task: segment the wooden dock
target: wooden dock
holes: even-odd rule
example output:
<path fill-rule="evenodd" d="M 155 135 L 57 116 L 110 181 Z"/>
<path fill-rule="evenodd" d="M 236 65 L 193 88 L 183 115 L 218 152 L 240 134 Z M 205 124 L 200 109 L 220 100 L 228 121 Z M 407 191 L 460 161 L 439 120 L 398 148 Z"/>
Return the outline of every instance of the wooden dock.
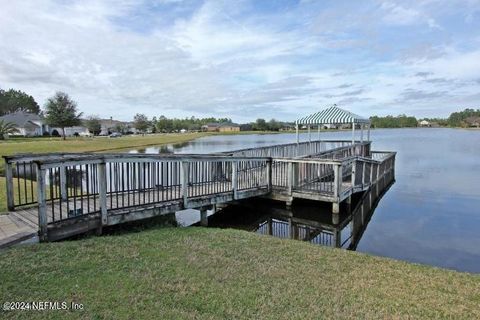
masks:
<path fill-rule="evenodd" d="M 350 141 L 313 141 L 239 150 L 225 153 L 201 155 L 135 154 L 27 154 L 4 157 L 6 162 L 7 198 L 10 215 L 37 229 L 40 241 L 52 241 L 93 230 L 100 232 L 103 227 L 179 211 L 190 208 L 199 209 L 205 222 L 206 210 L 217 204 L 224 204 L 241 199 L 264 197 L 286 202 L 290 206 L 295 199 L 308 199 L 332 203 L 332 214 L 339 214 L 339 204 L 354 193 L 366 190 L 388 176 L 394 176 L 395 153 L 370 151 L 370 142 Z"/>

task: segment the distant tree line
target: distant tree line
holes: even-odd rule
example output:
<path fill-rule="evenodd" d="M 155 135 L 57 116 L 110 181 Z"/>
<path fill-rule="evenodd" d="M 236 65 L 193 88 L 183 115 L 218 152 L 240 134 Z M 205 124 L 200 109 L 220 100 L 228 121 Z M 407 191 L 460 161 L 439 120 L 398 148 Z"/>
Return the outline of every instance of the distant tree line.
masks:
<path fill-rule="evenodd" d="M 232 123 L 232 120 L 229 118 L 213 118 L 215 117 L 201 118 L 192 117 L 188 118 L 168 118 L 162 115 L 158 119 L 154 116 L 150 122 L 150 126 L 153 132 L 169 132 L 178 131 L 182 129 L 193 131 L 197 131 L 201 130 L 201 127 L 210 123 Z M 137 129 L 137 120 L 134 119 L 134 125 Z"/>
<path fill-rule="evenodd" d="M 66 93 L 58 92 L 52 97 L 47 99 L 43 111 L 32 96 L 20 90 L 11 89 L 5 90 L 0 88 L 0 116 L 21 111 L 28 113 L 41 114 L 49 125 L 62 128 L 82 124 L 88 128 L 91 133 L 98 134 L 101 130 L 101 122 L 99 116 L 91 116 L 81 121 L 81 113 L 77 111 L 77 104 Z M 212 123 L 222 123 L 231 124 L 232 120 L 228 118 L 217 118 L 213 117 L 201 118 L 192 117 L 180 118 L 168 118 L 164 116 L 149 118 L 143 114 L 135 114 L 132 125 L 140 132 L 173 132 L 181 130 L 198 131 L 205 125 Z M 422 118 L 433 125 L 455 127 L 468 127 L 480 123 L 480 109 L 467 108 L 462 111 L 451 113 L 448 118 Z M 403 114 L 396 116 L 375 116 L 371 117 L 372 126 L 378 128 L 417 127 L 420 119 Z M 293 128 L 292 123 L 278 121 L 274 119 L 268 120 L 260 118 L 255 121 L 241 125 L 241 130 L 266 131 L 278 131 L 284 128 Z M 119 123 L 114 129 L 122 133 L 127 130 L 126 125 Z M 2 127 L 9 126 L 3 122 Z"/>
<path fill-rule="evenodd" d="M 417 119 L 412 116 L 400 115 L 395 117 L 390 115 L 383 117 L 376 116 L 370 117 L 372 127 L 379 128 L 394 128 L 413 127 L 417 127 L 418 123 Z"/>
<path fill-rule="evenodd" d="M 259 118 L 254 122 L 248 123 L 242 126 L 242 130 L 263 131 L 278 131 L 283 128 L 293 127 L 293 124 L 284 122 L 281 122 L 274 119 L 267 121 L 265 119 Z"/>

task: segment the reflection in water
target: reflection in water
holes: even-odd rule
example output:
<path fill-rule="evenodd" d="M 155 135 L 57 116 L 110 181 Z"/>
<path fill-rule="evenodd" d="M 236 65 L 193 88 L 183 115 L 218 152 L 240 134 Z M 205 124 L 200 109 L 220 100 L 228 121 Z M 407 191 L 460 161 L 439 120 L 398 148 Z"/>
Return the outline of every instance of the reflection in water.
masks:
<path fill-rule="evenodd" d="M 310 242 L 316 244 L 355 250 L 375 210 L 377 204 L 385 193 L 394 182 L 386 186 L 380 182 L 367 191 L 353 195 L 351 204 L 343 203 L 338 221 L 332 221 L 331 204 L 311 201 L 303 201 L 297 203 L 289 209 L 285 209 L 283 203 L 264 200 L 248 200 L 238 205 L 230 206 L 209 217 L 209 227 L 234 228 L 252 231 L 261 234 L 274 236 L 280 238 L 287 238 Z"/>
<path fill-rule="evenodd" d="M 154 146 L 132 150 L 131 149 L 130 153 L 151 154 L 172 154 L 187 147 L 192 142 L 181 142 L 183 143 L 170 144 L 166 145 Z"/>

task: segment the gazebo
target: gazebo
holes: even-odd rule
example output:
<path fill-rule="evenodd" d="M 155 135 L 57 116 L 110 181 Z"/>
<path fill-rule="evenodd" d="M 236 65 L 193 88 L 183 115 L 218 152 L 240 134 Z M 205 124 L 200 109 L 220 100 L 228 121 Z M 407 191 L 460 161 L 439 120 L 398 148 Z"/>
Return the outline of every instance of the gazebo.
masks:
<path fill-rule="evenodd" d="M 318 126 L 318 135 L 320 141 L 320 130 L 322 125 L 333 124 L 352 124 L 352 144 L 355 144 L 355 129 L 356 125 L 360 125 L 361 135 L 361 140 L 363 143 L 363 130 L 366 125 L 367 129 L 367 140 L 370 140 L 370 120 L 340 108 L 333 104 L 333 106 L 321 111 L 299 119 L 295 121 L 296 129 L 296 140 L 299 144 L 299 126 L 307 126 L 308 130 L 308 137 L 311 142 L 311 126 Z"/>

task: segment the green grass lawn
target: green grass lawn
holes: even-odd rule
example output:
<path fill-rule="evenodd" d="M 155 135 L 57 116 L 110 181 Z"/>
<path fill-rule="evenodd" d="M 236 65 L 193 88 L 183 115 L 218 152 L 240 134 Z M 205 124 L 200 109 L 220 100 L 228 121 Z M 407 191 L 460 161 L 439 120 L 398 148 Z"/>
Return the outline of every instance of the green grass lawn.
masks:
<path fill-rule="evenodd" d="M 0 301 L 72 301 L 84 304 L 84 311 L 53 311 L 49 312 L 27 311 L 4 312 L 2 318 L 42 319 L 48 317 L 62 319 L 66 316 L 87 319 L 151 319 L 155 318 L 258 319 L 381 318 L 429 318 L 480 319 L 480 276 L 417 265 L 337 249 L 325 248 L 294 240 L 284 240 L 242 231 L 190 227 L 186 228 L 155 228 L 141 232 L 19 247 L 0 252 Z"/>

